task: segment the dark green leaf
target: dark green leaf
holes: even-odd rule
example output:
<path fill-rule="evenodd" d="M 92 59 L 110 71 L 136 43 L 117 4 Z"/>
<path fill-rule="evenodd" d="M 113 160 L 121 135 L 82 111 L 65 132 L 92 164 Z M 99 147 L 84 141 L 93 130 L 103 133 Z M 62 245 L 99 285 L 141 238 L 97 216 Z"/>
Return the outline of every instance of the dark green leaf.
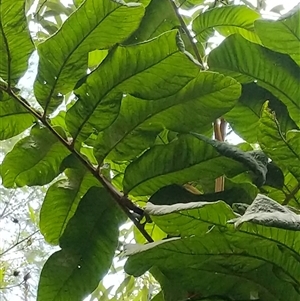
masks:
<path fill-rule="evenodd" d="M 213 146 L 221 155 L 235 160 L 240 162 L 250 170 L 256 175 L 255 184 L 259 187 L 263 185 L 266 181 L 267 167 L 267 163 L 268 159 L 263 153 L 258 151 L 244 152 L 237 148 L 228 144 L 228 143 L 210 139 L 205 136 L 196 133 L 192 133 L 192 135 Z"/>
<path fill-rule="evenodd" d="M 260 17 L 259 13 L 251 9 L 246 6 L 238 6 L 233 6 L 218 7 L 214 8 L 199 14 L 195 19 L 192 27 L 198 41 L 203 42 L 201 43 L 207 42 L 208 38 L 212 36 L 215 30 L 219 31 L 222 35 L 227 36 L 235 33 L 239 34 L 248 40 L 259 43 L 260 41 L 254 31 L 254 21 Z"/>
<path fill-rule="evenodd" d="M 188 132 L 199 128 L 199 132 L 205 132 L 207 128 L 211 128 L 211 123 L 217 118 L 222 115 L 233 106 L 240 92 L 240 86 L 229 78 L 215 73 L 207 72 L 200 72 L 197 77 L 188 83 L 176 94 L 167 98 L 156 101 L 148 101 L 128 96 L 123 99 L 119 115 L 115 122 L 108 128 L 99 134 L 97 140 L 95 147 L 95 155 L 100 163 L 105 158 L 118 161 L 125 160 L 129 160 L 134 158 L 154 143 L 156 137 L 164 128 L 176 132 Z M 177 122 L 184 119 L 184 123 Z"/>
<path fill-rule="evenodd" d="M 293 60 L 300 66 L 300 5 L 299 3 L 293 10 L 286 14 L 276 21 L 270 20 L 257 20 L 255 23 L 255 30 L 259 36 L 263 44 L 267 47 L 273 50 L 278 52 L 283 53 L 290 55 Z"/>
<path fill-rule="evenodd" d="M 125 266 L 126 272 L 135 276 L 139 276 L 154 266 L 160 270 L 175 288 L 178 287 L 201 297 L 217 295 L 230 300 L 249 300 L 249 296 L 256 296 L 265 301 L 291 301 L 298 300 L 300 296 L 295 287 L 299 284 L 299 263 L 293 257 L 283 256 L 276 243 L 268 240 L 243 233 L 223 232 L 211 231 L 201 237 L 195 236 L 182 239 L 176 238 L 140 246 L 133 247 L 126 252 L 130 257 Z M 274 266 L 281 268 L 283 274 L 288 281 L 277 278 L 273 271 Z M 182 295 L 175 299 L 173 295 L 173 299 L 166 299 L 171 301 L 182 300 Z M 188 298 L 188 292 L 185 297 Z"/>
<path fill-rule="evenodd" d="M 41 127 L 37 124 L 31 129 L 30 136 L 24 138 L 17 142 L 12 151 L 7 154 L 1 166 L 1 174 L 4 187 L 12 187 L 16 185 L 20 187 L 25 186 L 44 185 L 52 181 L 60 172 L 60 167 L 61 161 L 70 153 L 47 128 Z M 58 127 L 53 128 L 62 136 L 64 135 L 63 131 Z"/>
<path fill-rule="evenodd" d="M 57 244 L 64 231 L 67 224 L 76 211 L 79 201 L 92 186 L 100 186 L 100 183 L 87 171 L 85 167 L 79 165 L 77 166 L 68 166 L 64 172 L 67 177 L 67 179 L 60 180 L 51 185 L 46 194 L 40 213 L 40 221 L 39 225 L 41 233 L 44 235 L 46 241 L 52 244 Z"/>
<path fill-rule="evenodd" d="M 87 192 L 80 203 L 75 214 L 69 222 L 60 240 L 60 245 L 62 249 L 50 256 L 43 268 L 41 275 L 38 291 L 38 301 L 80 301 L 94 290 L 107 272 L 111 264 L 118 242 L 118 237 L 119 227 L 124 220 L 123 214 L 116 204 L 103 188 L 97 188 L 93 187 Z"/>
<path fill-rule="evenodd" d="M 203 194 L 196 194 L 189 191 L 183 187 L 175 184 L 164 187 L 160 189 L 150 197 L 149 202 L 155 205 L 170 205 L 179 203 L 202 202 L 214 202 L 219 200 L 223 200 L 225 202 L 230 205 L 237 202 L 243 202 L 250 203 L 254 198 L 247 196 L 245 197 L 245 193 L 242 187 L 242 183 L 238 183 L 238 186 L 230 188 L 226 190 L 220 192 Z M 226 183 L 229 181 L 227 179 Z"/>
<path fill-rule="evenodd" d="M 114 49 L 110 53 L 98 68 L 89 75 L 75 91 L 79 99 L 71 109 L 67 112 L 66 121 L 71 134 L 76 139 L 83 140 L 96 129 L 98 131 L 102 130 L 111 124 L 117 116 L 120 108 L 121 101 L 125 94 L 131 94 L 136 97 L 149 100 L 156 100 L 171 96 L 177 93 L 199 73 L 199 68 L 189 60 L 187 56 L 178 49 L 176 42 L 177 31 L 170 31 L 148 42 L 136 45 L 128 46 L 119 46 Z M 142 61 L 139 59 L 143 57 Z"/>
<path fill-rule="evenodd" d="M 128 166 L 125 172 L 123 184 L 125 193 L 130 193 L 134 195 L 150 195 L 161 187 L 175 183 L 182 184 L 192 181 L 202 179 L 209 179 L 213 180 L 227 172 L 233 176 L 245 171 L 245 167 L 240 163 L 225 157 L 221 157 L 214 147 L 189 135 L 182 135 L 179 139 L 172 142 L 167 145 L 158 145 L 153 147 Z"/>
<path fill-rule="evenodd" d="M 1 0 L 0 5 L 0 78 L 11 84 L 15 84 L 27 69 L 29 56 L 33 50 L 33 45 L 29 34 L 25 12 L 25 5 L 24 0 L 16 0 L 12 2 L 9 0 Z"/>
<path fill-rule="evenodd" d="M 281 101 L 285 104 L 291 117 L 299 127 L 300 123 L 299 113 L 300 111 L 300 84 L 300 69 L 287 55 L 276 53 L 261 46 L 250 42 L 237 35 L 231 35 L 218 47 L 211 52 L 208 59 L 208 63 L 211 69 L 219 71 L 227 75 L 234 77 L 242 83 L 247 83 L 257 81 L 258 85 L 268 90 Z"/>
<path fill-rule="evenodd" d="M 76 82 L 82 77 L 86 75 L 88 64 L 88 52 L 98 49 L 104 49 L 112 47 L 114 44 L 119 43 L 126 39 L 137 27 L 144 13 L 144 8 L 140 6 L 123 5 L 118 4 L 114 1 L 106 0 L 101 1 L 93 0 L 86 0 L 66 21 L 57 33 L 38 46 L 39 60 L 38 74 L 34 86 L 35 95 L 38 101 L 47 112 L 56 108 L 61 102 L 61 96 L 72 90 Z"/>
<path fill-rule="evenodd" d="M 267 164 L 267 172 L 265 185 L 280 189 L 283 188 L 284 184 L 284 175 L 282 171 L 275 163 L 271 162 Z"/>

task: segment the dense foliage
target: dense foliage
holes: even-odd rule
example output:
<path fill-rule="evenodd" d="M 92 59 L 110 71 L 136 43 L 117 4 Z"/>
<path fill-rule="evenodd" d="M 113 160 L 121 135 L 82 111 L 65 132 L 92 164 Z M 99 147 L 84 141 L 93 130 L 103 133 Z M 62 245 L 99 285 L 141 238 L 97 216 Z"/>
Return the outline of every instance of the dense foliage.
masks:
<path fill-rule="evenodd" d="M 274 20 L 263 19 L 258 11 L 245 5 L 230 5 L 230 1 L 216 1 L 209 6 L 202 0 L 136 0 L 125 2 L 121 0 L 94 0 L 76 1 L 67 7 L 57 1 L 46 1 L 0 0 L 0 139 L 9 141 L 17 136 L 16 142 L 1 163 L 2 186 L 12 189 L 42 185 L 46 191 L 40 210 L 39 229 L 45 240 L 59 249 L 48 258 L 42 269 L 38 286 L 37 301 L 80 301 L 89 295 L 91 300 L 147 300 L 160 301 L 233 300 L 300 301 L 300 130 L 300 6 Z M 148 272 L 159 282 L 159 288 L 135 290 L 129 275 L 114 296 L 100 293 L 99 283 L 108 272 L 114 259 L 120 252 L 127 257 L 125 268 L 127 274 L 138 277 Z M 32 90 L 26 96 L 20 87 L 20 80 L 28 69 L 30 55 L 38 55 L 38 69 Z M 135 226 L 134 235 L 136 244 L 124 245 L 124 229 L 120 227 L 130 219 Z M 234 146 L 224 140 L 232 130 L 245 142 Z M 216 32 L 226 39 L 213 50 L 211 38 Z M 193 14 L 187 11 L 199 7 Z"/>

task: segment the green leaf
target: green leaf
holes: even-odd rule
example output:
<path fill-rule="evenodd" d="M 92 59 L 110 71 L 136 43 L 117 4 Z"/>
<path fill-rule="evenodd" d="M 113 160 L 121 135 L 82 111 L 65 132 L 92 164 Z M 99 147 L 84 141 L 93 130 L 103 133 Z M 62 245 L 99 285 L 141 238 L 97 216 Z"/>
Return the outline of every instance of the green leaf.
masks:
<path fill-rule="evenodd" d="M 177 93 L 199 73 L 199 68 L 189 60 L 187 56 L 178 49 L 176 42 L 177 31 L 170 31 L 150 41 L 136 45 L 128 46 L 119 46 L 114 48 L 98 68 L 85 78 L 81 85 L 74 91 L 79 99 L 75 104 L 67 113 L 66 118 L 66 122 L 70 132 L 74 138 L 80 141 L 84 140 L 90 134 L 95 131 L 100 131 L 107 127 L 114 121 L 118 114 L 120 107 L 121 101 L 125 94 L 130 94 L 136 97 L 148 100 L 156 100 L 171 96 Z M 139 60 L 142 56 L 144 61 Z"/>
<path fill-rule="evenodd" d="M 123 214 L 116 204 L 103 188 L 98 188 L 94 187 L 87 192 L 80 203 L 75 214 L 69 222 L 62 237 L 60 239 L 61 250 L 51 255 L 45 264 L 42 271 L 38 291 L 38 301 L 56 301 L 60 300 L 69 301 L 81 301 L 97 287 L 100 281 L 107 272 L 111 264 L 118 242 L 118 237 L 119 227 L 124 220 Z"/>
<path fill-rule="evenodd" d="M 15 0 L 13 3 L 9 0 L 2 0 L 0 3 L 0 72 L 0 78 L 8 82 L 9 85 L 14 84 L 20 79 L 27 69 L 29 57 L 33 50 L 33 44 L 30 37 L 25 14 L 25 5 L 23 0 Z"/>
<path fill-rule="evenodd" d="M 263 186 L 261 192 L 263 193 L 274 200 L 280 203 L 284 203 L 287 204 L 287 203 L 295 209 L 297 210 L 300 209 L 300 198 L 299 183 L 295 177 L 285 168 L 283 168 L 284 182 L 284 183 L 283 187 L 279 189 L 275 187 Z"/>
<path fill-rule="evenodd" d="M 287 55 L 276 53 L 261 46 L 250 42 L 237 35 L 231 35 L 218 47 L 211 52 L 208 59 L 208 64 L 211 69 L 219 71 L 224 74 L 232 76 L 242 83 L 247 83 L 257 81 L 258 85 L 268 90 L 281 101 L 285 104 L 291 117 L 299 127 L 300 123 L 299 115 L 300 109 L 300 102 L 299 98 L 300 92 L 300 69 Z"/>
<path fill-rule="evenodd" d="M 35 95 L 38 101 L 46 112 L 53 110 L 60 104 L 63 95 L 72 90 L 76 82 L 82 77 L 86 75 L 88 64 L 88 52 L 98 49 L 106 49 L 111 47 L 115 44 L 123 41 L 137 28 L 144 13 L 144 8 L 141 6 L 133 6 L 129 4 L 117 4 L 116 1 L 105 0 L 101 1 L 93 0 L 86 0 L 65 22 L 56 34 L 38 46 L 39 60 L 38 74 L 34 86 Z"/>
<path fill-rule="evenodd" d="M 99 134 L 95 145 L 94 152 L 99 163 L 106 159 L 120 161 L 133 159 L 143 151 L 154 144 L 155 138 L 164 128 L 176 132 L 189 132 L 193 130 L 199 129 L 199 132 L 205 132 L 207 128 L 211 128 L 211 123 L 217 118 L 231 109 L 240 93 L 240 85 L 232 79 L 219 74 L 208 72 L 201 72 L 181 89 L 178 93 L 158 101 L 149 101 L 135 98 L 131 96 L 125 97 L 122 101 L 120 112 L 115 122 L 108 128 Z M 184 123 L 179 123 L 178 120 L 184 120 Z"/>
<path fill-rule="evenodd" d="M 251 220 L 252 213 L 265 224 L 271 225 L 269 217 L 276 218 L 275 210 L 281 214 L 285 215 L 291 230 L 269 227 L 244 221 L 235 232 L 227 223 L 229 216 L 235 216 L 230 208 L 222 202 L 179 204 L 168 206 L 155 206 L 150 203 L 147 204 L 146 211 L 159 226 L 172 235 L 179 235 L 185 239 L 176 238 L 148 244 L 144 246 L 128 246 L 126 253 L 130 257 L 126 264 L 125 269 L 127 273 L 138 276 L 150 269 L 160 282 L 162 277 L 157 277 L 156 271 L 157 267 L 173 283 L 173 287 L 180 287 L 188 292 L 200 293 L 205 295 L 221 293 L 224 288 L 224 295 L 236 299 L 232 294 L 238 294 L 238 299 L 243 298 L 241 294 L 260 292 L 258 296 L 264 300 L 294 300 L 300 297 L 299 285 L 300 273 L 299 274 L 300 255 L 299 233 L 294 231 L 298 217 L 273 201 L 261 202 L 261 195 L 255 201 L 255 212 L 250 212 L 247 220 Z M 274 290 L 274 283 L 289 286 L 288 292 Z M 209 283 L 218 283 L 214 288 Z M 208 226 L 212 224 L 220 228 Z M 235 285 L 237 280 L 241 285 Z M 182 265 L 186 266 L 183 270 Z"/>
<path fill-rule="evenodd" d="M 125 172 L 123 184 L 125 194 L 129 193 L 135 195 L 150 195 L 162 187 L 173 183 L 182 184 L 192 181 L 202 179 L 214 179 L 229 172 L 231 177 L 245 171 L 245 169 L 242 164 L 225 157 L 221 157 L 219 153 L 210 145 L 200 140 L 189 135 L 182 135 L 176 140 L 166 145 L 156 145 L 142 155 L 128 166 Z"/>
<path fill-rule="evenodd" d="M 260 14 L 246 6 L 238 6 L 237 5 L 233 6 L 217 7 L 206 11 L 195 18 L 193 22 L 192 28 L 198 41 L 202 43 L 207 42 L 208 38 L 212 36 L 215 30 L 219 31 L 222 35 L 227 36 L 232 34 L 237 33 L 244 37 L 244 38 L 253 42 L 260 43 L 260 41 L 254 31 L 254 21 L 260 18 Z"/>
<path fill-rule="evenodd" d="M 223 191 L 217 192 L 216 193 L 198 194 L 193 193 L 181 186 L 175 184 L 164 187 L 160 189 L 150 197 L 149 202 L 155 205 L 171 205 L 179 203 L 202 202 L 213 202 L 221 200 L 230 205 L 237 202 L 237 201 L 242 202 L 249 203 L 253 200 L 256 195 L 256 188 L 253 197 L 253 193 L 249 191 L 249 196 L 243 188 L 244 183 L 239 182 L 237 185 Z M 226 179 L 226 185 L 229 181 L 230 184 L 230 180 Z M 249 183 L 248 185 L 254 186 Z M 250 190 L 248 186 L 248 190 Z"/>
<path fill-rule="evenodd" d="M 128 247 L 126 254 L 130 256 L 125 265 L 126 272 L 137 277 L 153 267 L 158 268 L 172 283 L 172 287 L 184 289 L 187 293 L 185 297 L 189 296 L 188 292 L 193 292 L 194 296 L 209 297 L 214 295 L 221 296 L 223 300 L 249 300 L 249 296 L 255 295 L 265 301 L 291 301 L 298 300 L 300 295 L 296 288 L 299 284 L 299 263 L 291 256 L 282 256 L 282 250 L 289 252 L 286 247 L 279 248 L 276 242 L 245 233 L 228 231 L 223 233 L 216 231 L 211 231 L 201 236 L 193 236 L 182 239 L 175 238 L 145 245 Z M 274 266 L 279 268 L 286 281 L 277 277 L 278 273 L 274 274 Z M 170 301 L 183 300 L 182 296 L 176 297 L 172 299 L 165 299 Z"/>
<path fill-rule="evenodd" d="M 154 241 L 156 241 L 164 239 L 167 235 L 166 233 L 159 228 L 156 224 L 152 223 L 145 223 L 144 229 L 145 229 L 147 233 L 151 236 Z M 134 226 L 133 231 L 134 237 L 136 242 L 142 244 L 144 244 L 148 242 L 138 229 L 135 227 Z"/>
<path fill-rule="evenodd" d="M 267 171 L 266 180 L 264 185 L 267 185 L 278 189 L 282 189 L 284 185 L 284 175 L 281 169 L 273 162 L 268 162 L 267 167 Z"/>
<path fill-rule="evenodd" d="M 300 182 L 300 168 L 299 164 L 295 164 L 300 160 L 300 131 L 296 130 L 287 132 L 286 134 L 282 132 L 275 115 L 269 111 L 266 104 L 263 111 L 262 116 L 260 120 L 259 127 L 259 143 L 263 150 L 278 166 L 282 166 L 288 169 L 296 179 Z"/>
<path fill-rule="evenodd" d="M 199 5 L 203 4 L 204 0 L 176 0 L 175 2 L 177 3 L 180 8 L 185 9 L 190 9 L 194 8 Z"/>
<path fill-rule="evenodd" d="M 296 124 L 290 119 L 286 106 L 283 104 L 268 91 L 260 87 L 254 83 L 249 84 L 242 85 L 242 94 L 239 100 L 233 109 L 226 114 L 225 117 L 230 124 L 236 134 L 250 143 L 257 143 L 258 127 L 260 117 L 262 108 L 265 101 L 269 100 L 269 104 L 271 108 L 275 111 L 279 122 L 282 128 L 285 132 L 289 130 L 297 128 Z"/>
<path fill-rule="evenodd" d="M 226 229 L 227 221 L 236 217 L 231 208 L 227 204 L 222 201 L 211 202 L 199 201 L 198 202 L 184 203 L 179 203 L 172 205 L 155 205 L 150 202 L 148 202 L 145 208 L 145 212 L 150 216 L 154 223 L 166 233 L 172 236 L 179 236 L 186 237 L 192 235 L 200 235 L 204 234 L 211 229 L 212 226 L 217 226 Z"/>
<path fill-rule="evenodd" d="M 254 201 L 246 210 L 244 215 L 240 217 L 233 219 L 227 222 L 234 223 L 235 227 L 240 227 L 244 222 L 249 222 L 265 226 L 272 227 L 281 228 L 289 230 L 300 230 L 300 216 L 296 214 L 290 210 L 286 207 L 282 206 L 270 198 L 266 196 L 262 195 L 258 195 Z"/>
<path fill-rule="evenodd" d="M 69 166 L 64 172 L 66 174 L 67 178 L 58 181 L 51 185 L 47 191 L 40 213 L 40 220 L 39 225 L 41 233 L 43 234 L 46 241 L 51 244 L 57 244 L 64 231 L 67 224 L 74 214 L 82 196 L 93 186 L 100 186 L 100 183 L 87 171 L 85 167 L 79 165 L 74 167 Z"/>
<path fill-rule="evenodd" d="M 259 36 L 263 44 L 267 47 L 275 51 L 282 53 L 287 54 L 300 66 L 300 50 L 299 52 L 300 44 L 300 3 L 294 9 L 280 18 L 276 21 L 270 20 L 257 20 L 255 23 L 255 30 Z"/>
<path fill-rule="evenodd" d="M 159 293 L 154 296 L 151 300 L 152 301 L 165 301 L 164 296 L 163 298 L 163 293 L 161 290 Z"/>
<path fill-rule="evenodd" d="M 228 158 L 234 159 L 236 161 L 240 162 L 255 174 L 256 178 L 255 183 L 258 187 L 262 186 L 266 182 L 267 166 L 268 158 L 264 154 L 264 153 L 259 151 L 255 151 L 245 152 L 225 142 L 222 142 L 215 140 L 210 139 L 203 135 L 195 133 L 191 133 L 192 135 L 205 142 L 211 145 L 222 155 Z"/>
<path fill-rule="evenodd" d="M 180 23 L 175 13 L 169 0 L 152 0 L 146 9 L 145 14 L 138 29 L 136 30 L 126 42 L 128 44 L 139 43 L 150 39 L 156 37 L 165 32 L 176 28 L 180 26 Z"/>
<path fill-rule="evenodd" d="M 32 115 L 15 100 L 11 98 L 5 94 L 0 92 L 0 120 L 1 118 L 0 127 L 0 140 L 5 140 L 15 136 L 19 134 L 31 126 L 32 126 L 35 119 Z"/>
<path fill-rule="evenodd" d="M 60 167 L 61 161 L 70 153 L 53 134 L 48 129 L 37 124 L 31 130 L 30 135 L 18 141 L 12 150 L 5 157 L 1 166 L 1 173 L 3 185 L 8 188 L 14 187 L 14 185 L 20 187 L 25 186 L 44 185 L 52 181 L 60 172 Z M 58 127 L 53 128 L 62 136 L 64 136 L 63 131 Z"/>

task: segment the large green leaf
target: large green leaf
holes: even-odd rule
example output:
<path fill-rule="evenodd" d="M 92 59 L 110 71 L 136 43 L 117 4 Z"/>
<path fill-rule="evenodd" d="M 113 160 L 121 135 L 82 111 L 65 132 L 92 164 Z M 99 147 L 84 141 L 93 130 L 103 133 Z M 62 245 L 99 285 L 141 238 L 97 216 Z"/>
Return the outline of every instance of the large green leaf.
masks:
<path fill-rule="evenodd" d="M 105 0 L 100 1 L 96 0 L 86 0 L 66 21 L 57 33 L 38 46 L 39 60 L 38 74 L 34 86 L 35 96 L 39 102 L 46 111 L 54 109 L 59 105 L 62 99 L 62 95 L 72 90 L 76 82 L 82 77 L 86 75 L 88 63 L 88 52 L 97 49 L 104 49 L 112 47 L 114 44 L 119 43 L 126 39 L 138 26 L 144 14 L 144 8 L 137 4 L 125 4 L 125 2 L 115 1 Z"/>
<path fill-rule="evenodd" d="M 300 66 L 300 4 L 298 4 L 293 10 L 276 21 L 270 20 L 257 20 L 255 23 L 255 30 L 258 34 L 263 44 L 267 47 L 278 52 L 283 53 L 290 55 L 293 60 Z"/>
<path fill-rule="evenodd" d="M 300 93 L 300 69 L 289 56 L 282 54 L 276 53 L 261 46 L 250 42 L 238 35 L 231 35 L 218 47 L 211 52 L 208 59 L 209 68 L 231 76 L 243 83 L 247 83 L 256 81 L 258 85 L 268 90 L 281 101 L 286 105 L 290 115 L 297 125 L 300 126 L 300 120 L 299 116 L 300 110 L 300 101 L 299 97 Z"/>
<path fill-rule="evenodd" d="M 300 165 L 296 163 L 300 161 L 300 130 L 293 130 L 286 133 L 283 133 L 277 120 L 275 114 L 274 114 L 268 110 L 267 105 L 265 105 L 259 125 L 259 135 L 258 140 L 263 150 L 278 166 L 282 166 L 288 169 L 296 179 L 300 182 Z"/>
<path fill-rule="evenodd" d="M 41 233 L 44 235 L 46 241 L 52 244 L 58 244 L 59 239 L 62 235 L 68 222 L 75 212 L 82 196 L 93 186 L 100 186 L 100 183 L 88 172 L 84 166 L 79 165 L 77 166 L 70 166 L 63 172 L 66 174 L 67 178 L 58 181 L 51 185 L 47 191 L 40 213 L 40 221 L 39 225 Z"/>
<path fill-rule="evenodd" d="M 19 134 L 28 128 L 32 125 L 35 119 L 32 115 L 15 100 L 0 91 L 0 120 L 1 118 L 0 125 L 0 140 L 5 140 L 10 138 Z"/>
<path fill-rule="evenodd" d="M 207 41 L 213 34 L 215 30 L 219 31 L 222 35 L 227 36 L 235 33 L 239 34 L 248 40 L 259 43 L 260 41 L 254 31 L 254 21 L 260 17 L 259 13 L 251 9 L 246 6 L 233 6 L 218 7 L 214 8 L 199 14 L 193 22 L 192 29 L 196 36 L 197 40 L 203 43 Z"/>
<path fill-rule="evenodd" d="M 168 0 L 152 0 L 149 5 L 146 9 L 145 15 L 139 27 L 131 36 L 126 42 L 126 44 L 134 44 L 140 42 L 142 42 L 155 37 L 167 31 L 177 28 L 179 29 L 183 42 L 185 45 L 185 49 L 196 56 L 195 49 L 202 57 L 204 54 L 204 50 L 202 45 L 198 43 L 194 44 L 188 35 L 189 33 L 185 32 L 186 28 L 183 28 L 180 19 L 179 19 L 175 9 L 173 3 Z"/>
<path fill-rule="evenodd" d="M 60 167 L 61 161 L 70 153 L 48 129 L 37 124 L 31 130 L 30 135 L 18 141 L 12 150 L 5 157 L 1 166 L 1 174 L 4 187 L 14 187 L 14 185 L 21 187 L 26 185 L 30 186 L 37 185 L 43 185 L 52 181 L 60 172 Z M 64 135 L 63 131 L 58 127 L 53 128 L 61 135 Z"/>
<path fill-rule="evenodd" d="M 263 185 L 266 181 L 267 167 L 268 159 L 264 153 L 260 151 L 245 152 L 234 146 L 228 144 L 228 143 L 216 140 L 213 140 L 203 135 L 195 133 L 191 133 L 196 137 L 201 140 L 211 145 L 222 155 L 228 158 L 230 158 L 241 163 L 245 166 L 255 174 L 255 184 L 259 187 Z"/>
<path fill-rule="evenodd" d="M 184 204 L 180 203 L 172 205 L 154 205 L 150 202 L 148 202 L 145 208 L 145 212 L 149 214 L 154 223 L 160 227 L 164 232 L 172 236 L 176 236 L 181 235 L 183 238 L 191 235 L 203 235 L 214 225 L 222 228 L 227 226 L 227 221 L 236 217 L 231 208 L 227 204 L 222 201 L 210 202 L 202 201 L 194 202 L 196 201 Z"/>
<path fill-rule="evenodd" d="M 269 100 L 269 104 L 271 108 L 275 111 L 279 122 L 282 128 L 283 132 L 293 129 L 297 128 L 296 124 L 291 120 L 287 111 L 286 106 L 276 99 L 271 93 L 254 83 L 243 85 L 242 94 L 239 100 L 233 109 L 225 115 L 226 120 L 229 122 L 235 133 L 245 140 L 250 143 L 257 143 L 258 126 L 262 108 L 265 101 Z"/>
<path fill-rule="evenodd" d="M 152 0 L 146 9 L 145 14 L 138 29 L 133 33 L 126 43 L 137 43 L 156 37 L 165 32 L 171 30 L 180 26 L 180 23 L 175 13 L 169 0 Z"/>
<path fill-rule="evenodd" d="M 182 239 L 165 240 L 159 243 L 153 243 L 143 246 L 137 246 L 127 251 L 127 255 L 131 255 L 125 266 L 126 272 L 138 277 L 151 268 L 156 267 L 171 281 L 173 287 L 183 289 L 187 292 L 186 299 L 192 291 L 195 297 L 221 296 L 223 300 L 249 300 L 249 296 L 257 297 L 265 301 L 291 301 L 298 300 L 300 295 L 296 290 L 299 285 L 299 263 L 293 257 L 283 256 L 276 243 L 265 239 L 238 232 L 234 233 L 230 232 L 220 233 L 216 231 L 211 231 L 202 236 L 194 236 Z M 173 299 L 165 299 L 171 301 L 182 300 L 182 295 L 175 299 L 173 295 Z"/>
<path fill-rule="evenodd" d="M 128 96 L 123 99 L 119 115 L 115 122 L 108 128 L 99 134 L 95 146 L 95 155 L 100 163 L 106 157 L 112 160 L 128 160 L 135 157 L 154 143 L 157 134 L 165 128 L 172 131 L 181 132 L 197 131 L 202 132 L 206 131 L 214 120 L 231 109 L 239 95 L 240 91 L 240 85 L 232 79 L 219 74 L 208 72 L 201 72 L 177 93 L 173 96 L 157 101 L 148 101 Z M 179 123 L 178 120 L 184 120 L 184 123 Z"/>
<path fill-rule="evenodd" d="M 63 249 L 50 256 L 43 268 L 41 275 L 38 291 L 38 301 L 80 301 L 95 289 L 110 267 L 118 242 L 118 238 L 119 226 L 124 222 L 124 218 L 123 214 L 114 201 L 103 188 L 98 188 L 94 187 L 87 192 L 81 201 L 75 214 L 69 222 L 60 240 L 60 247 Z"/>
<path fill-rule="evenodd" d="M 262 300 L 286 300 L 291 301 L 300 299 L 300 292 L 299 288 L 300 278 L 299 266 L 300 262 L 300 239 L 299 232 L 286 229 L 295 229 L 298 217 L 284 207 L 269 199 L 259 195 L 244 217 L 231 220 L 240 223 L 238 230 L 234 230 L 227 223 L 229 217 L 234 215 L 231 209 L 222 202 L 209 203 L 203 202 L 184 204 L 177 204 L 170 206 L 158 206 L 148 203 L 145 211 L 150 214 L 153 221 L 169 234 L 181 237 L 148 244 L 144 246 L 129 246 L 126 252 L 130 257 L 125 266 L 126 272 L 135 276 L 139 276 L 149 269 L 158 280 L 162 280 L 161 275 L 157 274 L 157 267 L 172 283 L 173 287 L 204 297 L 215 295 L 239 300 L 248 300 L 247 296 L 252 294 Z M 284 223 L 276 223 L 279 215 L 284 215 Z M 283 228 L 274 228 L 275 225 Z M 165 300 L 178 300 L 173 298 Z"/>
<path fill-rule="evenodd" d="M 0 5 L 0 78 L 8 82 L 9 84 L 16 83 L 20 77 L 24 74 L 27 68 L 29 56 L 33 50 L 33 45 L 29 33 L 25 13 L 25 5 L 24 0 L 15 0 L 13 3 L 9 0 L 1 0 Z"/>
<path fill-rule="evenodd" d="M 201 235 L 208 230 L 208 225 L 214 225 L 223 231 L 228 230 L 232 231 L 232 227 L 228 223 L 237 223 L 238 230 L 243 233 L 263 238 L 277 243 L 282 247 L 286 247 L 290 254 L 300 262 L 300 237 L 298 231 L 291 231 L 299 228 L 298 221 L 299 217 L 290 210 L 267 197 L 259 194 L 251 205 L 246 210 L 245 216 L 239 217 L 237 219 L 231 218 L 236 215 L 229 206 L 221 201 L 212 203 L 204 202 L 194 202 L 187 204 L 177 204 L 169 206 L 161 205 L 154 205 L 149 202 L 146 206 L 146 211 L 160 228 L 161 227 L 167 234 L 175 235 L 187 236 L 196 234 Z M 285 218 L 281 221 L 277 217 L 281 215 Z M 275 228 L 276 226 L 281 228 Z"/>
<path fill-rule="evenodd" d="M 183 53 L 179 50 L 176 42 L 177 38 L 178 32 L 176 30 L 165 33 L 157 38 L 141 44 L 129 46 L 119 46 L 112 50 L 100 66 L 83 80 L 80 87 L 74 90 L 79 99 L 75 104 L 67 113 L 66 122 L 72 136 L 80 141 L 85 138 L 96 129 L 98 131 L 102 130 L 111 124 L 117 116 L 120 108 L 121 101 L 125 94 L 130 94 L 136 97 L 149 100 L 156 100 L 171 96 L 177 93 L 199 73 L 199 67 L 195 64 Z"/>
<path fill-rule="evenodd" d="M 231 176 L 233 176 L 245 171 L 246 169 L 242 164 L 237 162 L 232 159 L 221 156 L 214 147 L 203 141 L 188 135 L 182 135 L 179 139 L 166 145 L 157 145 L 153 147 L 128 166 L 125 172 L 123 184 L 125 193 L 130 193 L 134 195 L 150 195 L 162 187 L 173 183 L 182 184 L 195 180 L 204 179 L 214 179 L 227 173 Z"/>

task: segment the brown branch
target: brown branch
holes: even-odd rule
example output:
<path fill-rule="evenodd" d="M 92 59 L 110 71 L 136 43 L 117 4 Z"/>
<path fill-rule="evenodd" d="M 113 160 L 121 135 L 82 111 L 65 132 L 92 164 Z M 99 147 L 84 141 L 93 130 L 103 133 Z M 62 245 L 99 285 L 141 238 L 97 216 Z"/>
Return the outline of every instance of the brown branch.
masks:
<path fill-rule="evenodd" d="M 139 222 L 133 215 L 130 211 L 131 209 L 141 215 L 142 209 L 133 204 L 127 197 L 122 194 L 100 173 L 99 174 L 98 168 L 96 168 L 83 158 L 79 152 L 75 150 L 72 144 L 71 144 L 56 132 L 51 125 L 47 121 L 44 116 L 35 111 L 29 104 L 25 99 L 20 96 L 15 94 L 11 89 L 7 89 L 6 92 L 17 101 L 33 115 L 62 143 L 70 152 L 74 154 L 77 159 L 84 165 L 101 184 L 107 191 L 120 207 L 130 220 L 131 220 L 148 242 L 153 242 L 153 240 L 144 228 Z M 129 208 L 128 204 L 132 204 L 129 206 L 132 208 Z"/>
<path fill-rule="evenodd" d="M 224 141 L 226 136 L 226 134 L 227 122 L 223 119 L 225 118 L 220 118 L 222 119 L 217 119 L 214 123 L 214 131 L 215 139 L 219 141 Z M 217 192 L 224 191 L 225 185 L 225 179 L 223 175 L 215 180 L 215 192 Z"/>

